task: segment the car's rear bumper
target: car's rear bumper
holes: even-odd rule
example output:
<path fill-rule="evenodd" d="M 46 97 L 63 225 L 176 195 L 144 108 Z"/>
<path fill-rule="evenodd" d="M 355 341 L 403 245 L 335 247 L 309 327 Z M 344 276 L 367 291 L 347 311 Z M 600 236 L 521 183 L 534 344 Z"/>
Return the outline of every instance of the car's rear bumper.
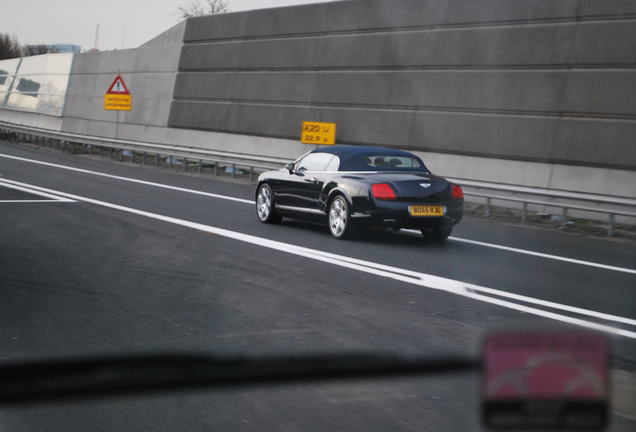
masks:
<path fill-rule="evenodd" d="M 360 224 L 398 228 L 408 228 L 412 229 L 427 228 L 449 223 L 454 225 L 460 222 L 463 217 L 463 200 L 453 200 L 445 203 L 426 203 L 426 205 L 440 205 L 444 207 L 444 216 L 411 216 L 409 212 L 409 207 L 415 205 L 422 205 L 422 202 L 392 202 L 388 201 L 376 202 L 374 208 L 352 213 L 352 218 L 356 223 Z"/>

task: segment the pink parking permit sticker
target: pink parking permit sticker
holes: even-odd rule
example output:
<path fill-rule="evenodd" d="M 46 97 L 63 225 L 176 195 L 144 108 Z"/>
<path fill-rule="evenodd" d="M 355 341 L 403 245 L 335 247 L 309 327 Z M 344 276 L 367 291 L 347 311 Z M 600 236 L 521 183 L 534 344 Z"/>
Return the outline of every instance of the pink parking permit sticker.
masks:
<path fill-rule="evenodd" d="M 607 402 L 609 389 L 608 358 L 609 347 L 606 338 L 600 334 L 584 332 L 538 333 L 507 332 L 488 335 L 484 345 L 483 396 L 482 414 L 485 425 L 494 429 L 537 429 L 600 430 L 605 426 L 607 418 Z"/>

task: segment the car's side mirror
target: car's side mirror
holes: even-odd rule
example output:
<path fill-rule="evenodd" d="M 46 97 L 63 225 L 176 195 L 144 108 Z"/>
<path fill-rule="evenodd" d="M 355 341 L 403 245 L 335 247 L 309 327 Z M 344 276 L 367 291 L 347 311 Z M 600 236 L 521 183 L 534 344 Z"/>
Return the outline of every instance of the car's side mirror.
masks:
<path fill-rule="evenodd" d="M 293 174 L 294 172 L 295 164 L 292 162 L 291 162 L 286 165 L 286 169 L 288 170 L 289 174 Z"/>

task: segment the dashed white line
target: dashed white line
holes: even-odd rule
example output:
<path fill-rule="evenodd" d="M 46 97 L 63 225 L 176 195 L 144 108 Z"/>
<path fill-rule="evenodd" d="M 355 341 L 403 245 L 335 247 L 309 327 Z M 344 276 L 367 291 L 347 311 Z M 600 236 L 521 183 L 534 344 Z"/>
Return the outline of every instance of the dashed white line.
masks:
<path fill-rule="evenodd" d="M 544 310 L 503 299 L 508 298 L 536 304 L 549 303 L 549 307 L 571 311 L 575 313 L 636 326 L 636 321 L 623 317 L 615 316 L 531 298 L 438 276 L 387 266 L 381 264 L 330 253 L 215 227 L 162 215 L 81 196 L 66 193 L 10 180 L 3 181 L 49 193 L 52 193 L 72 199 L 129 213 L 213 234 L 243 242 L 318 261 L 423 287 L 437 290 L 518 311 L 574 325 L 604 332 L 636 340 L 636 332 Z M 481 293 L 493 294 L 503 298 L 490 297 Z"/>

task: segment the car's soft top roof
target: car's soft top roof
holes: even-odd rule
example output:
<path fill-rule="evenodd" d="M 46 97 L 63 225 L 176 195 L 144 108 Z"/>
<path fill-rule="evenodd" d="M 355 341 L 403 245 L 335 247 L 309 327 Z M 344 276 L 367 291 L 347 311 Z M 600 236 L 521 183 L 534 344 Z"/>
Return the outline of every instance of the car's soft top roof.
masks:
<path fill-rule="evenodd" d="M 330 153 L 339 156 L 341 159 L 350 155 L 359 155 L 374 154 L 390 156 L 415 156 L 411 153 L 406 151 L 383 147 L 364 146 L 342 145 L 335 145 L 337 146 L 323 147 L 313 150 L 312 153 Z"/>
<path fill-rule="evenodd" d="M 417 159 L 421 163 L 421 167 L 414 170 L 419 171 L 428 171 L 420 158 L 413 154 L 406 151 L 382 147 L 343 145 L 336 145 L 338 146 L 323 147 L 313 150 L 312 153 L 326 153 L 335 155 L 339 157 L 341 161 L 339 171 L 366 171 L 371 168 L 362 161 L 365 156 L 409 157 Z M 406 170 L 412 171 L 412 168 L 400 168 L 399 171 Z"/>

